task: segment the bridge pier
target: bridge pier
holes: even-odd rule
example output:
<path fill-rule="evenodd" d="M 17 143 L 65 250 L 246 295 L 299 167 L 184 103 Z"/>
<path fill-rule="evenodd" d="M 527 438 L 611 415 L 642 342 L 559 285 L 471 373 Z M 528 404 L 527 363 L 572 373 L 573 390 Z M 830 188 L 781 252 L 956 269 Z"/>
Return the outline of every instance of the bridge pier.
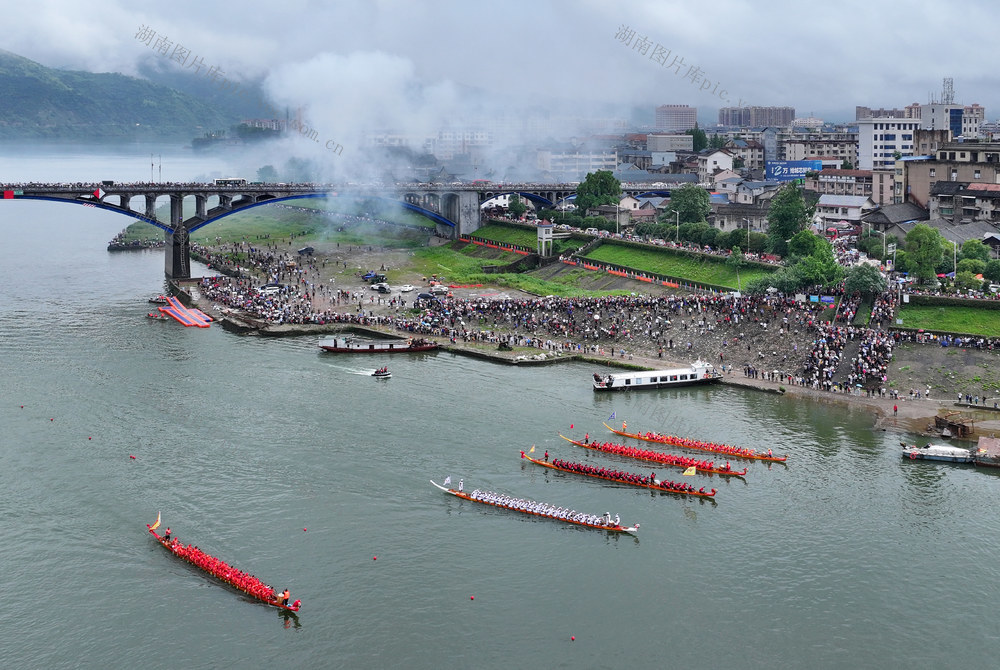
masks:
<path fill-rule="evenodd" d="M 171 194 L 170 199 L 170 223 L 172 230 L 165 233 L 165 273 L 168 279 L 187 279 L 191 278 L 190 267 L 190 245 L 189 232 L 183 220 L 183 196 Z"/>

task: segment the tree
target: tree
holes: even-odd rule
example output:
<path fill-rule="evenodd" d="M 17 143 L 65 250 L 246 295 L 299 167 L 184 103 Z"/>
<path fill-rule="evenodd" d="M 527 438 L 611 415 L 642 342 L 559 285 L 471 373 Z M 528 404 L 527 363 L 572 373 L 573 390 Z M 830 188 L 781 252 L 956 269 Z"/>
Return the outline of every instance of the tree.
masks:
<path fill-rule="evenodd" d="M 716 133 L 711 136 L 708 146 L 711 148 L 716 149 L 720 149 L 724 147 L 726 143 L 726 138 Z"/>
<path fill-rule="evenodd" d="M 696 123 L 695 128 L 685 131 L 685 133 L 693 136 L 693 151 L 699 152 L 707 147 L 708 143 L 707 137 L 704 131 L 699 129 Z"/>
<path fill-rule="evenodd" d="M 858 293 L 869 296 L 880 294 L 886 290 L 887 284 L 885 276 L 873 265 L 869 263 L 860 263 L 847 270 L 844 289 L 847 295 Z"/>
<path fill-rule="evenodd" d="M 269 164 L 258 168 L 256 175 L 258 181 L 266 183 L 273 183 L 278 182 L 278 174 L 274 166 Z"/>
<path fill-rule="evenodd" d="M 957 271 L 955 278 L 955 287 L 959 289 L 966 289 L 975 288 L 977 289 L 981 287 L 981 283 L 972 272 L 966 271 Z"/>
<path fill-rule="evenodd" d="M 598 171 L 587 174 L 584 181 L 577 187 L 575 203 L 581 212 L 585 214 L 587 209 L 601 205 L 609 205 L 619 203 L 621 196 L 621 184 L 613 175 L 611 171 Z"/>
<path fill-rule="evenodd" d="M 524 215 L 527 210 L 527 206 L 523 203 L 517 194 L 512 194 L 508 199 L 508 211 L 513 217 L 519 219 Z"/>
<path fill-rule="evenodd" d="M 783 256 L 787 254 L 787 241 L 799 232 L 805 229 L 809 219 L 809 213 L 800 191 L 795 184 L 785 184 L 774 196 L 771 201 L 768 213 L 768 237 L 770 250 L 777 255 Z"/>
<path fill-rule="evenodd" d="M 841 168 L 846 170 L 853 169 L 853 165 L 848 161 L 845 159 L 842 163 Z"/>
<path fill-rule="evenodd" d="M 981 274 L 984 272 L 986 265 L 986 261 L 975 258 L 964 258 L 957 263 L 957 272 L 968 272 L 974 275 Z"/>
<path fill-rule="evenodd" d="M 709 193 L 703 188 L 695 184 L 686 184 L 681 187 L 671 191 L 669 203 L 666 209 L 659 219 L 663 224 L 676 223 L 674 212 L 680 212 L 679 223 L 692 223 L 704 221 L 711 210 Z"/>
<path fill-rule="evenodd" d="M 824 239 L 816 238 L 816 246 L 811 254 L 798 261 L 792 268 L 802 283 L 802 285 L 829 285 L 839 282 L 843 277 L 844 272 L 843 267 L 838 264 L 834 256 L 831 244 Z"/>
<path fill-rule="evenodd" d="M 733 246 L 731 255 L 726 259 L 726 264 L 734 269 L 737 274 L 738 286 L 738 290 L 742 291 L 739 272 L 747 263 L 746 259 L 739 246 Z"/>
<path fill-rule="evenodd" d="M 905 235 L 905 242 L 907 269 L 923 283 L 936 278 L 935 267 L 943 259 L 943 239 L 937 229 L 922 223 L 917 225 Z"/>
<path fill-rule="evenodd" d="M 789 241 L 787 251 L 789 256 L 793 258 L 800 258 L 812 255 L 821 240 L 811 232 L 806 230 L 802 230 L 794 235 Z"/>
<path fill-rule="evenodd" d="M 994 259 L 988 261 L 983 272 L 984 279 L 988 280 L 995 283 L 1000 282 L 1000 260 Z"/>
<path fill-rule="evenodd" d="M 965 241 L 962 245 L 959 253 L 962 259 L 974 259 L 981 260 L 984 264 L 990 260 L 990 249 L 981 240 L 975 239 L 970 239 Z"/>

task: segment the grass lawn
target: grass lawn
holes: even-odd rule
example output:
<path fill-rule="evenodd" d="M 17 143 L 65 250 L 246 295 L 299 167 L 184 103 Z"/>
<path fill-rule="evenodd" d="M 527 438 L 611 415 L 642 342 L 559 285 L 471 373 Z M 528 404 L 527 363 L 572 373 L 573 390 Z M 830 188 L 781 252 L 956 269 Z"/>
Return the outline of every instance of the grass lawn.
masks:
<path fill-rule="evenodd" d="M 734 289 L 738 287 L 737 272 L 722 260 L 702 259 L 658 249 L 643 249 L 612 244 L 603 244 L 587 254 L 586 258 L 595 262 L 621 265 L 640 271 L 686 279 L 697 282 L 729 287 Z M 767 275 L 773 272 L 756 267 L 746 267 L 739 272 L 739 283 L 744 285 L 753 280 Z"/>
<path fill-rule="evenodd" d="M 537 231 L 533 229 L 521 229 L 503 225 L 487 224 L 473 232 L 476 237 L 496 242 L 511 244 L 534 250 L 537 246 Z M 559 255 L 576 250 L 585 244 L 586 240 L 568 238 L 554 240 L 554 254 Z"/>
<path fill-rule="evenodd" d="M 961 306 L 935 306 L 902 304 L 897 318 L 902 318 L 902 327 L 995 337 L 1000 335 L 1000 311 Z"/>
<path fill-rule="evenodd" d="M 412 269 L 426 276 L 433 274 L 444 275 L 448 283 L 463 284 L 485 284 L 521 290 L 538 295 L 557 295 L 567 297 L 598 297 L 604 295 L 627 295 L 631 291 L 588 291 L 579 288 L 576 284 L 579 280 L 593 274 L 581 268 L 562 274 L 555 280 L 541 279 L 529 273 L 523 274 L 518 273 L 486 274 L 481 271 L 483 266 L 504 263 L 494 258 L 482 258 L 467 254 L 480 250 L 475 245 L 467 245 L 463 251 L 456 251 L 450 244 L 445 246 L 419 249 L 414 251 Z M 515 255 L 511 254 L 511 259 L 517 259 Z"/>

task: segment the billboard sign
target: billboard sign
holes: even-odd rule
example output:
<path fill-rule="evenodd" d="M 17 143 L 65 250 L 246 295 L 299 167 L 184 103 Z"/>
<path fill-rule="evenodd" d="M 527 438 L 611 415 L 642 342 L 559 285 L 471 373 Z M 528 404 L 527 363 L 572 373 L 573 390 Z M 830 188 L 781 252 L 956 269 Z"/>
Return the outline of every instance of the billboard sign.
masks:
<path fill-rule="evenodd" d="M 766 161 L 765 168 L 765 179 L 771 181 L 792 181 L 804 178 L 807 172 L 819 172 L 822 168 L 822 161 L 818 160 L 800 160 L 796 161 Z"/>

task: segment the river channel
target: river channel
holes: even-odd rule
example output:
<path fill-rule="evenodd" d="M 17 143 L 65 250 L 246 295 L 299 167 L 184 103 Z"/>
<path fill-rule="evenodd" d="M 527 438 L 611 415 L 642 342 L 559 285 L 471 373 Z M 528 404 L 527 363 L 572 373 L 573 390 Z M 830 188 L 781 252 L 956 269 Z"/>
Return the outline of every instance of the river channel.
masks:
<path fill-rule="evenodd" d="M 622 668 L 648 664 L 668 668 L 995 667 L 1000 543 L 997 475 L 972 468 L 901 460 L 897 443 L 918 437 L 875 430 L 869 412 L 720 386 L 606 396 L 590 389 L 591 366 L 577 362 L 524 370 L 442 352 L 385 359 L 321 353 L 315 337 L 258 338 L 146 319 L 148 297 L 163 290 L 163 252 L 108 253 L 104 246 L 129 220 L 94 209 L 52 203 L 0 202 L 0 372 L 0 573 L 8 605 L 0 610 L 0 648 L 6 667 L 299 668 Z M 643 465 L 574 448 L 557 434 L 611 439 L 603 424 L 613 414 L 632 429 L 661 431 L 789 454 L 785 466 L 750 462 L 746 479 L 686 478 L 719 491 L 712 503 L 551 472 L 518 458 L 530 445 L 562 458 L 647 472 Z M 177 536 L 303 600 L 297 619 L 243 598 L 167 554 L 145 531 L 159 511 Z M 605 534 L 458 500 L 430 486 L 449 476 L 456 482 L 596 513 L 608 511 L 642 527 L 634 537 Z M 93 158 L 98 180 L 114 165 L 106 154 Z M 367 376 L 379 365 L 391 365 L 391 381 Z M 6 157 L 0 163 L 8 180 L 18 164 Z M 656 474 L 681 480 L 680 470 Z"/>

